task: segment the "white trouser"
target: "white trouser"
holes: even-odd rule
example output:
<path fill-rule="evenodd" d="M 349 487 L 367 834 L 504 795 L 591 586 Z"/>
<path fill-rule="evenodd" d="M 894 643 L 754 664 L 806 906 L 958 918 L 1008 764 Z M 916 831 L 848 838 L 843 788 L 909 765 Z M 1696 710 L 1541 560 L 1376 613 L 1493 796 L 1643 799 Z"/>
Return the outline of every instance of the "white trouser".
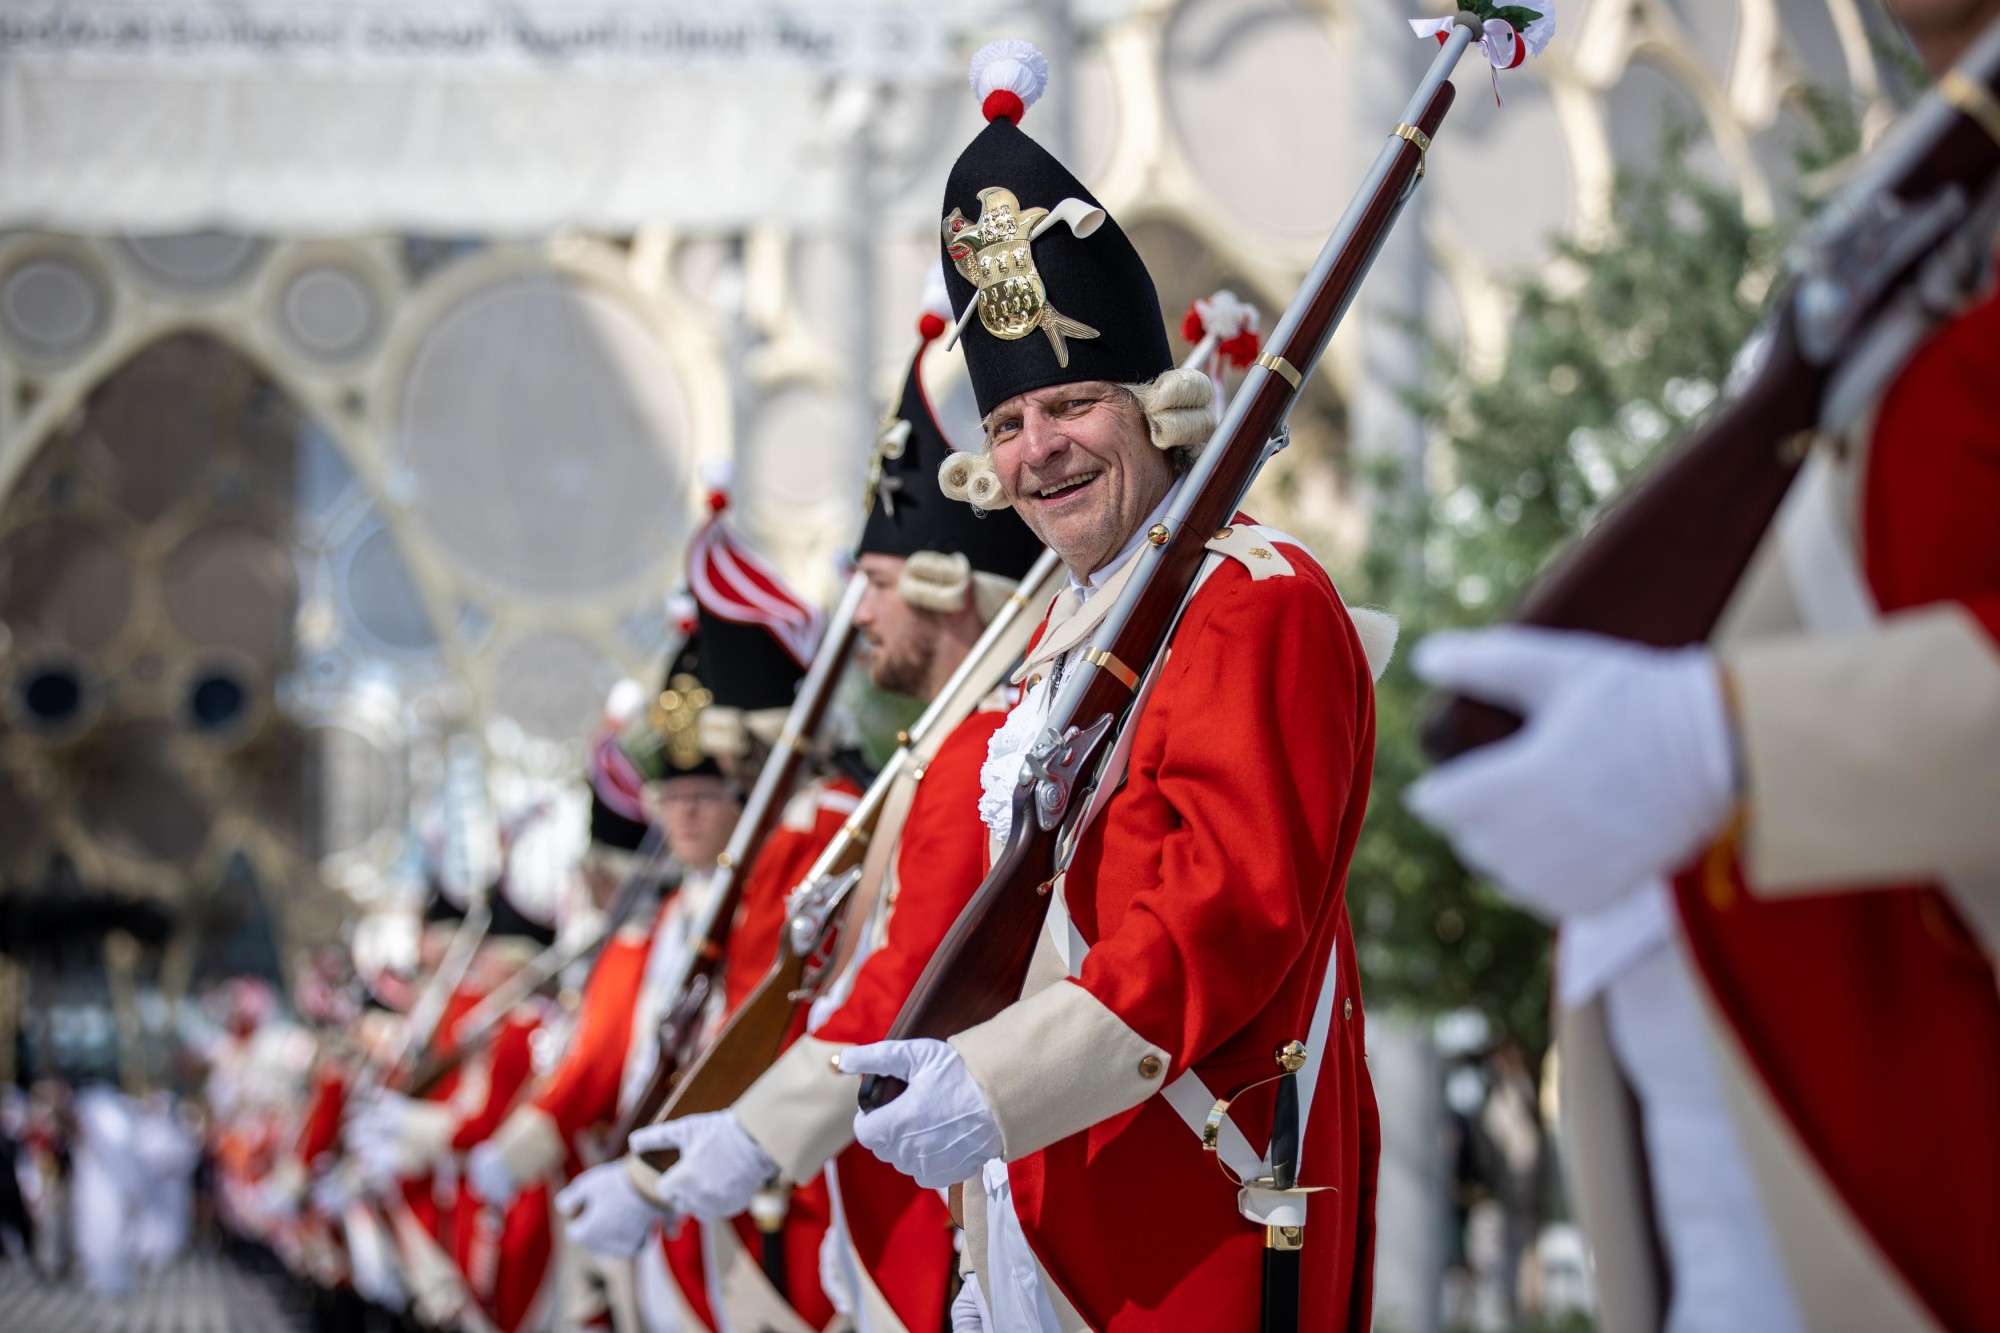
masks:
<path fill-rule="evenodd" d="M 993 1322 L 993 1333 L 1060 1333 L 1059 1325 L 1043 1285 L 1040 1270 L 1014 1208 L 1006 1165 L 997 1159 L 986 1162 L 981 1175 L 987 1203 L 987 1261 L 981 1268 L 981 1285 Z"/>
<path fill-rule="evenodd" d="M 1659 947 L 1632 963 L 1605 988 L 1610 1032 L 1616 1054 L 1643 1107 L 1644 1134 L 1656 1209 L 1672 1275 L 1672 1299 L 1664 1333 L 1727 1333 L 1736 1329 L 1764 1333 L 1805 1333 L 1773 1241 L 1761 1200 L 1726 1102 L 1686 962 L 1671 941 L 1663 939 Z"/>

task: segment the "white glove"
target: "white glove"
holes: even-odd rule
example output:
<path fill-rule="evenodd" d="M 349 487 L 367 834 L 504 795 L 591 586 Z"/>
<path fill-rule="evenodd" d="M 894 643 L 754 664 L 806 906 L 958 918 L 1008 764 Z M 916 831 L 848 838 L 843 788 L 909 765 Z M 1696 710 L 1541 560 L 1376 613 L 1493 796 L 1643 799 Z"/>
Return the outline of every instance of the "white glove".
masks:
<path fill-rule="evenodd" d="M 839 1056 L 841 1071 L 850 1074 L 886 1074 L 906 1081 L 906 1092 L 881 1109 L 856 1113 L 856 1140 L 924 1188 L 938 1188 L 972 1179 L 986 1161 L 1002 1155 L 1002 1133 L 982 1090 L 956 1050 L 941 1040 L 920 1039 L 846 1048 Z"/>
<path fill-rule="evenodd" d="M 1733 741 L 1718 665 L 1705 649 L 1658 650 L 1600 636 L 1517 627 L 1438 633 L 1421 643 L 1412 658 L 1416 675 L 1431 684 L 1512 708 L 1527 720 L 1518 734 L 1442 765 L 1406 790 L 1405 803 L 1412 813 L 1444 834 L 1467 864 L 1485 872 L 1533 911 L 1550 919 L 1603 906 L 1653 877 L 1677 870 L 1712 838 L 1728 818 L 1735 794 Z"/>
<path fill-rule="evenodd" d="M 975 1274 L 967 1273 L 951 1307 L 951 1333 L 992 1333 L 992 1318 Z"/>
<path fill-rule="evenodd" d="M 468 1154 L 466 1173 L 474 1192 L 489 1205 L 497 1209 L 505 1209 L 514 1201 L 521 1188 L 496 1144 L 489 1140 L 475 1145 Z"/>
<path fill-rule="evenodd" d="M 631 1178 L 622 1158 L 588 1170 L 557 1194 L 554 1204 L 567 1221 L 567 1233 L 574 1242 L 606 1258 L 628 1259 L 637 1254 L 653 1227 L 671 1216 L 648 1201 Z"/>
<path fill-rule="evenodd" d="M 850 1316 L 854 1315 L 856 1303 L 848 1283 L 846 1266 L 842 1261 L 840 1233 L 836 1227 L 829 1227 L 823 1234 L 818 1256 L 819 1277 L 821 1288 L 838 1315 Z"/>
<path fill-rule="evenodd" d="M 326 1216 L 336 1218 L 341 1217 L 355 1196 L 352 1181 L 344 1171 L 336 1169 L 324 1172 L 314 1180 L 309 1190 L 309 1197 L 314 1207 Z"/>
<path fill-rule="evenodd" d="M 725 1110 L 692 1115 L 635 1130 L 628 1138 L 628 1146 L 634 1154 L 670 1149 L 679 1150 L 679 1160 L 660 1177 L 656 1196 L 673 1214 L 713 1221 L 733 1217 L 747 1209 L 754 1194 L 780 1170 L 777 1165 L 754 1141 L 733 1112 Z"/>
<path fill-rule="evenodd" d="M 395 1092 L 385 1092 L 365 1107 L 349 1122 L 346 1138 L 370 1183 L 379 1188 L 396 1179 L 420 1176 L 448 1152 L 457 1116 L 447 1103 L 416 1100 Z"/>

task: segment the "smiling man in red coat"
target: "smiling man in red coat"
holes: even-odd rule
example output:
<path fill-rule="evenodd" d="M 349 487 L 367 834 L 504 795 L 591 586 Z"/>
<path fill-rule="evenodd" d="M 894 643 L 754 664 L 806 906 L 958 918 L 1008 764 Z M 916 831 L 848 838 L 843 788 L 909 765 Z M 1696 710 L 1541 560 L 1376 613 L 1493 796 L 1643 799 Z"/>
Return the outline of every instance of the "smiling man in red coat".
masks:
<path fill-rule="evenodd" d="M 842 1054 L 844 1070 L 905 1078 L 902 1097 L 856 1119 L 858 1141 L 926 1187 L 964 1184 L 968 1280 L 955 1327 L 1004 1330 L 1251 1330 L 1259 1327 L 1266 1227 L 1240 1210 L 1237 1187 L 1203 1146 L 1197 1127 L 1215 1100 L 1275 1075 L 1274 1053 L 1289 1040 L 1308 1041 L 1301 1185 L 1325 1187 L 1306 1204 L 1303 1326 L 1367 1329 L 1378 1133 L 1344 893 L 1345 872 L 1365 809 L 1374 730 L 1372 681 L 1362 638 L 1324 571 L 1298 543 L 1241 518 L 1223 533 L 1129 735 L 1122 783 L 1086 829 L 1052 899 L 1050 925 L 1019 1002 L 949 1041 L 886 1042 Z M 1065 561 L 1071 576 L 1023 670 L 1027 693 L 993 741 L 980 808 L 995 838 L 1004 838 L 1017 774 L 1063 676 L 1090 668 L 1080 654 L 1214 426 L 1213 390 L 1205 374 L 1175 368 L 1153 284 L 1131 243 L 1069 172 L 1015 126 L 1047 75 L 1039 53 L 1010 41 L 975 56 L 974 81 L 990 123 L 956 163 L 946 189 L 942 242 L 987 446 L 946 462 L 944 488 L 988 511 L 1010 506 Z M 1268 1087 L 1243 1099 L 1224 1151 L 1237 1170 L 1257 1170 L 1273 1118 Z"/>

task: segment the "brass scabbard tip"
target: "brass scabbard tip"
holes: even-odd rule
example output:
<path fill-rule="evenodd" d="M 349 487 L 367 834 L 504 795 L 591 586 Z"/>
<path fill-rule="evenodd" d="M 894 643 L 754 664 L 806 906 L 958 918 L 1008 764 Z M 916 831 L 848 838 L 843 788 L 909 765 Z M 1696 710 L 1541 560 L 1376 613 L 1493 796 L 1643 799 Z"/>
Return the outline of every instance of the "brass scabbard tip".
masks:
<path fill-rule="evenodd" d="M 1275 1052 L 1275 1060 L 1285 1072 L 1295 1074 L 1303 1067 L 1307 1058 L 1307 1047 L 1299 1040 L 1290 1040 Z"/>

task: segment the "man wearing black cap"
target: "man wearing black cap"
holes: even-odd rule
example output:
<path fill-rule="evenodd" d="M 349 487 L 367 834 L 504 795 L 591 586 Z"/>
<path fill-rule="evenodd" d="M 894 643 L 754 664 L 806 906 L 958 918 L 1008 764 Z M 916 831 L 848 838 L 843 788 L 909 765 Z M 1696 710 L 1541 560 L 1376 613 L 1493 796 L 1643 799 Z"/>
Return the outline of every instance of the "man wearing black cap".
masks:
<path fill-rule="evenodd" d="M 681 1162 L 660 1178 L 655 1202 L 670 1213 L 715 1219 L 740 1211 L 767 1179 L 809 1180 L 825 1169 L 835 1200 L 836 1226 L 823 1253 L 822 1284 L 865 1333 L 932 1329 L 943 1313 L 953 1256 L 948 1217 L 938 1197 L 852 1147 L 852 1081 L 833 1072 L 829 1057 L 853 1043 L 879 1040 L 983 872 L 985 833 L 976 816 L 980 770 L 1003 713 L 997 704 L 974 712 L 951 731 L 904 798 L 893 798 L 873 836 L 880 856 L 856 892 L 833 966 L 835 979 L 810 1016 L 809 1035 L 797 1041 L 731 1111 L 691 1116 L 633 1134 L 634 1150 L 678 1147 Z M 926 358 L 946 322 L 933 310 L 918 325 L 922 338 L 895 414 L 885 420 L 871 470 L 858 562 L 870 584 L 855 620 L 871 647 L 870 672 L 877 686 L 929 701 L 938 694 L 1041 550 L 1033 535 L 1010 513 L 978 517 L 940 491 L 937 472 L 951 451 L 926 389 Z"/>
<path fill-rule="evenodd" d="M 1305 1041 L 1301 1185 L 1311 1187 L 1299 1327 L 1367 1329 L 1377 1129 L 1344 895 L 1345 872 L 1366 804 L 1374 725 L 1368 647 L 1325 573 L 1299 544 L 1240 515 L 1222 534 L 1121 745 L 1124 778 L 1081 835 L 1051 898 L 1050 923 L 1019 1002 L 949 1041 L 887 1042 L 842 1053 L 843 1069 L 905 1079 L 903 1096 L 856 1119 L 856 1139 L 923 1186 L 965 1185 L 968 1282 L 958 1326 L 1004 1330 L 1248 1330 L 1259 1326 L 1267 1222 L 1227 1173 L 1258 1174 L 1273 1107 L 1269 1087 L 1242 1096 L 1213 1156 L 1199 1133 L 1210 1106 L 1278 1073 L 1272 1055 L 1295 1038 Z M 1071 575 L 1026 663 L 1027 694 L 996 737 L 981 807 L 996 838 L 1005 841 L 1015 779 L 1064 675 L 1100 668 L 1079 651 L 1134 569 L 1149 528 L 1167 515 L 1189 462 L 1213 429 L 1212 386 L 1203 374 L 1174 367 L 1152 282 L 1131 243 L 1076 178 L 1014 125 L 1046 80 L 1046 62 L 1025 43 L 997 43 L 974 58 L 974 83 L 990 122 L 951 171 L 941 237 L 987 443 L 946 463 L 941 484 L 984 510 L 1010 507 L 1065 560 Z"/>

